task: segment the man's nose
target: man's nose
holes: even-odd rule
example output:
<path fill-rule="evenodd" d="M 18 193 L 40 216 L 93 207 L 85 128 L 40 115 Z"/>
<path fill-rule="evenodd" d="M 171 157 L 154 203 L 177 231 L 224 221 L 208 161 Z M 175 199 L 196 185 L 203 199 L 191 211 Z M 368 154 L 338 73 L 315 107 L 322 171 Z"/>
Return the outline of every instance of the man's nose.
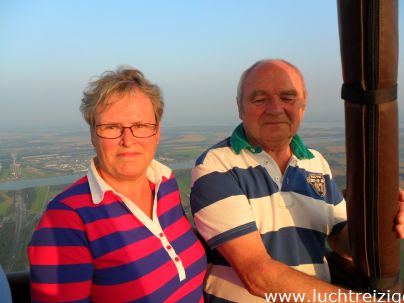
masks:
<path fill-rule="evenodd" d="M 281 100 L 278 95 L 271 95 L 265 104 L 265 111 L 269 113 L 275 114 L 282 113 L 283 111 L 282 101 Z"/>

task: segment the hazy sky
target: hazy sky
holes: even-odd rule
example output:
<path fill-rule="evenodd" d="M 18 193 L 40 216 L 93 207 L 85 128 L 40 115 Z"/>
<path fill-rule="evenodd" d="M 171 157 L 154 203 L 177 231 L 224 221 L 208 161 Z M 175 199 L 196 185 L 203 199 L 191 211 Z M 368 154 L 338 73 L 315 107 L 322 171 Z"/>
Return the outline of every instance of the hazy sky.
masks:
<path fill-rule="evenodd" d="M 309 103 L 306 113 L 306 120 L 343 121 L 343 103 L 340 99 L 341 75 L 336 1 L 318 0 L 176 0 L 117 0 L 113 1 L 89 0 L 0 0 L 0 130 L 16 128 L 28 130 L 40 125 L 53 128 L 85 125 L 78 109 L 82 93 L 91 78 L 100 75 L 103 71 L 114 69 L 121 64 L 128 64 L 142 70 L 147 77 L 162 88 L 166 103 L 164 123 L 236 123 L 238 118 L 235 102 L 236 87 L 241 72 L 257 60 L 264 58 L 285 58 L 299 67 L 305 75 L 309 92 Z M 404 98 L 404 66 L 401 59 L 399 67 L 399 100 Z M 400 5 L 400 38 L 403 42 L 403 9 Z M 400 116 L 404 118 L 404 108 L 400 105 Z M 400 60 L 404 53 L 401 47 Z"/>

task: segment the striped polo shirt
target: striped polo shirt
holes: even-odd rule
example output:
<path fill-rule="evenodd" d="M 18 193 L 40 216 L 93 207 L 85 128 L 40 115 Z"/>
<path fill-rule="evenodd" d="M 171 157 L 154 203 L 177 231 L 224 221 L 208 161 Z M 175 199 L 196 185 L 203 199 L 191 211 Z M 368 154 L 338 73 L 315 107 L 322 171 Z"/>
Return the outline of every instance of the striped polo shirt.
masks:
<path fill-rule="evenodd" d="M 49 204 L 35 230 L 28 248 L 30 264 L 32 302 L 198 302 L 203 302 L 202 285 L 206 264 L 205 254 L 202 245 L 197 239 L 182 209 L 177 183 L 169 168 L 153 160 L 147 171 L 149 182 L 155 194 L 152 218 L 147 217 L 132 201 L 116 192 L 101 178 L 92 161 L 88 174 L 52 200 Z"/>
<path fill-rule="evenodd" d="M 207 252 L 209 256 L 209 263 L 205 287 L 207 302 L 265 302 L 265 300 L 249 294 L 235 272 L 215 248 L 230 240 L 258 230 L 265 246 L 271 257 L 298 270 L 326 281 L 330 281 L 330 274 L 325 258 L 327 237 L 346 223 L 346 203 L 332 178 L 328 164 L 319 152 L 306 148 L 298 135 L 294 137 L 291 143 L 293 154 L 283 175 L 276 162 L 262 148 L 251 146 L 247 141 L 242 124 L 236 128 L 231 137 L 217 144 L 202 154 L 197 160 L 192 173 L 191 207 L 197 229 L 211 250 Z"/>

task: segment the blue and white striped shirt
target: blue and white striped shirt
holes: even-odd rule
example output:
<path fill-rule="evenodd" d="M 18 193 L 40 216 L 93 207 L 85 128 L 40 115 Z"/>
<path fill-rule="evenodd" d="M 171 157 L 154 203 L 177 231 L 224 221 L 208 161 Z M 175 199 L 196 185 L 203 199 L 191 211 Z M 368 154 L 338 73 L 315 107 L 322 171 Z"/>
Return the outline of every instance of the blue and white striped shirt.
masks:
<path fill-rule="evenodd" d="M 239 302 L 265 302 L 265 300 L 249 294 L 235 272 L 215 248 L 230 240 L 258 230 L 265 246 L 271 257 L 296 269 L 326 281 L 330 281 L 330 273 L 325 259 L 326 247 L 326 238 L 336 230 L 342 228 L 346 221 L 346 207 L 345 202 L 334 181 L 328 164 L 319 152 L 307 149 L 296 134 L 291 145 L 293 154 L 283 175 L 275 161 L 262 149 L 253 147 L 248 144 L 241 124 L 234 132 L 232 136 L 215 145 L 199 157 L 192 172 L 191 206 L 196 226 L 199 232 L 213 252 L 208 253 L 212 256 L 205 283 L 205 291 L 214 303 L 217 298 Z"/>

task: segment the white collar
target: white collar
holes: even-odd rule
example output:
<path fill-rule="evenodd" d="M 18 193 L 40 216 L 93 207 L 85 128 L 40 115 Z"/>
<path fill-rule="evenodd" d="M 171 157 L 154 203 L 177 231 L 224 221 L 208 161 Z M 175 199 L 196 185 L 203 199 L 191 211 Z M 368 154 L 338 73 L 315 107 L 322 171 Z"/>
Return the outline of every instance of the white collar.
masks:
<path fill-rule="evenodd" d="M 102 202 L 104 198 L 105 192 L 110 191 L 122 197 L 124 196 L 113 189 L 100 175 L 97 170 L 95 166 L 94 159 L 92 159 L 88 171 L 87 176 L 91 194 L 93 203 L 98 204 Z M 172 172 L 170 168 L 159 162 L 153 159 L 146 171 L 147 178 L 153 183 L 156 184 L 156 191 L 157 193 L 158 185 L 162 182 L 163 177 L 167 179 L 170 177 Z"/>

